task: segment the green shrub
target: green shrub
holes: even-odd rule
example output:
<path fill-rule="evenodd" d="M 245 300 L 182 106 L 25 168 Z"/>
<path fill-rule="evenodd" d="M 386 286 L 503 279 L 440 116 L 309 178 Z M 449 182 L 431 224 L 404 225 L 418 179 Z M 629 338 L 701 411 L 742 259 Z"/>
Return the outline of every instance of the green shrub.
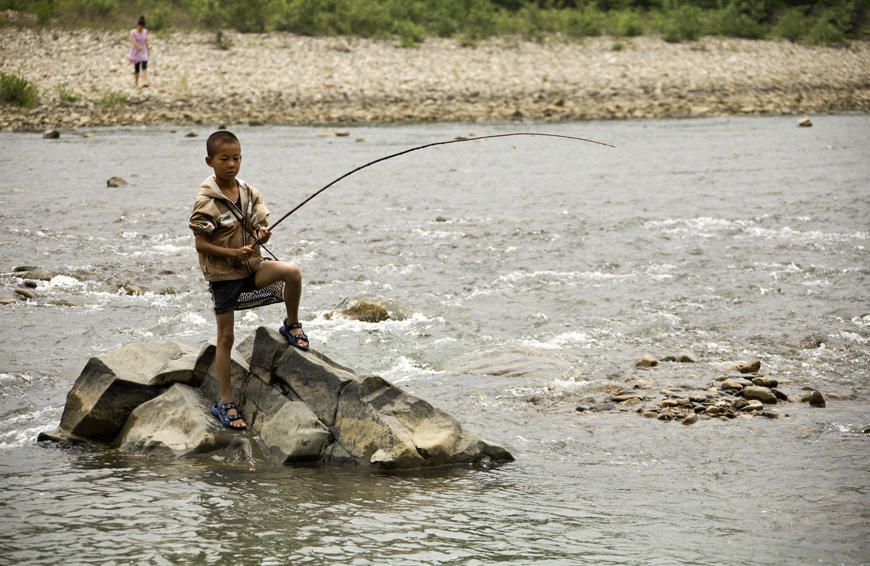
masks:
<path fill-rule="evenodd" d="M 666 7 L 665 11 L 661 17 L 659 25 L 662 38 L 666 41 L 672 43 L 697 40 L 703 33 L 703 26 L 702 11 L 699 7 L 685 3 L 672 3 Z"/>
<path fill-rule="evenodd" d="M 31 83 L 25 79 L 14 75 L 0 73 L 0 103 L 5 104 L 13 105 L 25 108 L 33 108 L 39 104 L 39 96 L 36 87 Z"/>
<path fill-rule="evenodd" d="M 714 15 L 714 31 L 720 35 L 753 39 L 759 39 L 765 36 L 765 26 L 757 20 L 757 10 L 747 10 L 743 2 L 736 0 L 731 0 L 725 7 L 717 11 Z"/>
<path fill-rule="evenodd" d="M 604 32 L 606 21 L 606 15 L 595 7 L 589 5 L 579 10 L 569 10 L 565 19 L 565 25 L 563 30 L 566 34 L 577 37 L 591 37 L 600 36 Z"/>
<path fill-rule="evenodd" d="M 405 48 L 416 47 L 426 39 L 427 34 L 425 28 L 421 25 L 408 20 L 402 20 L 394 23 L 394 31 L 398 36 L 400 41 L 399 46 Z"/>
<path fill-rule="evenodd" d="M 611 35 L 622 37 L 633 37 L 641 35 L 644 31 L 642 18 L 638 12 L 631 10 L 618 10 L 609 14 L 609 20 L 608 30 Z"/>
<path fill-rule="evenodd" d="M 846 39 L 846 35 L 844 31 L 840 29 L 834 24 L 828 20 L 821 18 L 816 21 L 805 36 L 805 42 L 816 45 L 824 45 L 836 43 L 844 43 Z"/>
<path fill-rule="evenodd" d="M 790 41 L 795 42 L 807 36 L 812 26 L 812 22 L 805 12 L 804 8 L 792 8 L 784 11 L 779 17 L 777 22 L 772 31 L 775 36 L 781 37 Z"/>

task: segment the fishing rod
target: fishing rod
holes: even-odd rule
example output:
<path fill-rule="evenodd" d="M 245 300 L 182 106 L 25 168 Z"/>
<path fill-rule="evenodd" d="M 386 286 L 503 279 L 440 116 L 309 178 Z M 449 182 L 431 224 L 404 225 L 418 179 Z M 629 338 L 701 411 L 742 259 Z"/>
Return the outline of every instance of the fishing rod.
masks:
<path fill-rule="evenodd" d="M 472 137 L 464 137 L 451 140 L 430 143 L 414 147 L 379 158 L 357 167 L 341 175 L 312 194 L 272 224 L 268 229 L 271 233 L 274 228 L 288 217 L 310 201 L 329 188 L 352 174 L 383 161 L 416 151 L 436 146 L 494 138 L 517 136 L 541 136 L 567 139 L 592 143 L 609 147 L 616 147 L 611 144 L 591 139 L 560 134 L 529 132 L 516 132 L 514 133 L 496 134 Z M 260 241 L 255 238 L 255 245 Z"/>

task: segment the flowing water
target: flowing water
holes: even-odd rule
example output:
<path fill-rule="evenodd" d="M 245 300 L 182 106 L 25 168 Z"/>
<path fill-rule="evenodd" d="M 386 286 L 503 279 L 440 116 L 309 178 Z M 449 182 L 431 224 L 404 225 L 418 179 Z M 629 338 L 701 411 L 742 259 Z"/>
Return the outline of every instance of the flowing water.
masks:
<path fill-rule="evenodd" d="M 301 265 L 305 279 L 302 316 L 315 349 L 361 372 L 378 374 L 451 413 L 473 432 L 511 449 L 517 461 L 491 469 L 459 467 L 395 474 L 309 466 L 277 467 L 256 451 L 252 465 L 221 456 L 171 461 L 36 443 L 37 433 L 57 426 L 69 388 L 89 357 L 125 343 L 168 340 L 199 346 L 214 334 L 208 291 L 198 271 L 187 219 L 198 184 L 209 172 L 204 163 L 204 136 L 186 137 L 187 128 L 105 129 L 66 133 L 58 141 L 31 134 L 1 134 L 0 296 L 9 297 L 23 283 L 12 267 L 33 266 L 52 275 L 33 289 L 39 298 L 0 307 L 0 564 L 141 564 L 865 564 L 870 563 L 870 470 L 868 236 L 870 225 L 870 115 L 814 116 L 814 128 L 799 128 L 793 117 L 527 124 L 441 124 L 352 128 L 340 138 L 316 128 L 238 127 L 244 158 L 241 176 L 262 190 L 275 218 L 338 175 L 375 158 L 428 142 L 524 129 L 601 139 L 617 148 L 549 138 L 514 137 L 439 146 L 377 164 L 332 187 L 277 227 L 268 249 Z M 790 395 L 812 386 L 828 397 L 822 410 L 797 402 L 777 405 L 780 418 L 703 419 L 691 426 L 645 419 L 631 410 L 575 411 L 580 403 L 641 379 L 662 387 L 683 381 L 707 386 L 733 362 L 761 358 L 765 375 L 780 379 Z M 392 319 L 374 325 L 330 315 L 364 297 L 390 306 Z M 281 319 L 281 306 L 275 305 L 237 315 L 237 340 Z M 698 362 L 635 369 L 639 356 L 689 352 Z M 106 179 L 117 174 L 130 184 L 107 189 Z M 140 296 L 118 290 L 127 283 L 145 289 Z"/>

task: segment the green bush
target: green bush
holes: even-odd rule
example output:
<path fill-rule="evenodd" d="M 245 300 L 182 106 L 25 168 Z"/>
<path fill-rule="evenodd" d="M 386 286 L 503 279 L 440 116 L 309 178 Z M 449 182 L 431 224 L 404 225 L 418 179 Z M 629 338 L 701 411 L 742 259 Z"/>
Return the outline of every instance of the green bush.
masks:
<path fill-rule="evenodd" d="M 779 17 L 772 31 L 775 36 L 783 38 L 793 42 L 796 42 L 807 36 L 812 26 L 812 21 L 807 15 L 805 9 L 799 7 L 785 10 Z"/>
<path fill-rule="evenodd" d="M 827 19 L 821 18 L 815 22 L 807 33 L 804 39 L 808 44 L 823 45 L 838 43 L 844 43 L 846 39 L 846 35 L 844 31 L 840 29 L 833 23 Z"/>
<path fill-rule="evenodd" d="M 36 87 L 28 81 L 18 76 L 0 73 L 0 103 L 17 106 L 25 108 L 33 108 L 39 104 L 39 96 Z"/>
<path fill-rule="evenodd" d="M 702 11 L 699 7 L 685 3 L 668 5 L 660 20 L 659 27 L 663 40 L 672 43 L 697 40 L 703 34 L 703 26 Z"/>
<path fill-rule="evenodd" d="M 758 21 L 759 9 L 747 9 L 746 3 L 739 0 L 731 0 L 725 7 L 717 11 L 714 15 L 714 32 L 720 35 L 753 39 L 759 39 L 765 36 L 765 26 Z"/>
<path fill-rule="evenodd" d="M 400 41 L 399 45 L 406 48 L 415 47 L 425 41 L 427 34 L 426 29 L 421 25 L 408 20 L 402 20 L 395 23 L 393 28 Z"/>
<path fill-rule="evenodd" d="M 641 35 L 644 31 L 643 22 L 640 13 L 633 10 L 619 10 L 610 13 L 608 30 L 611 35 L 622 37 L 632 37 Z"/>
<path fill-rule="evenodd" d="M 606 15 L 595 7 L 589 5 L 579 10 L 569 10 L 565 18 L 565 23 L 563 31 L 570 36 L 581 37 L 594 37 L 602 35 L 604 31 L 606 22 Z"/>

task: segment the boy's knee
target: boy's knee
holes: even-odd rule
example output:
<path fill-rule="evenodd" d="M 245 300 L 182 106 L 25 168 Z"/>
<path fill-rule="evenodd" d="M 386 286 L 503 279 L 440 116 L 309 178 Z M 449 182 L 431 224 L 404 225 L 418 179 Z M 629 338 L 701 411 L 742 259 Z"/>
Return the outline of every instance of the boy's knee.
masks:
<path fill-rule="evenodd" d="M 298 265 L 292 263 L 288 263 L 285 268 L 285 280 L 289 282 L 296 283 L 301 282 L 301 271 Z"/>

